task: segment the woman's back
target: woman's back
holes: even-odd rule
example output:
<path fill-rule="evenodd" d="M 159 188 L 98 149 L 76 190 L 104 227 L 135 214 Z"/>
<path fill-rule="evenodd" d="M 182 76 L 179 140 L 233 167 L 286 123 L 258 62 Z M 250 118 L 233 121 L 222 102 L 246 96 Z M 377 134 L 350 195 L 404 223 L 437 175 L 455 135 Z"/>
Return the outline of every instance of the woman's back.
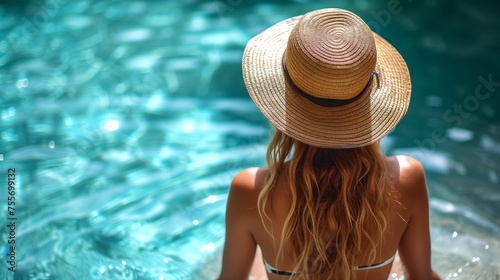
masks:
<path fill-rule="evenodd" d="M 387 193 L 391 197 L 387 213 L 387 229 L 383 236 L 382 242 L 376 246 L 379 248 L 374 263 L 368 263 L 368 254 L 372 248 L 367 240 L 363 241 L 367 253 L 357 260 L 357 266 L 366 266 L 381 263 L 391 258 L 399 248 L 399 254 L 405 265 L 411 279 L 432 279 L 432 273 L 430 263 L 430 243 L 428 223 L 428 200 L 424 174 L 421 165 L 414 159 L 403 156 L 385 158 L 388 176 Z M 286 255 L 282 262 L 278 266 L 275 262 L 278 249 L 275 240 L 279 240 L 282 228 L 290 207 L 290 195 L 285 187 L 287 183 L 285 178 L 280 177 L 273 195 L 273 210 L 270 214 L 273 221 L 274 241 L 272 236 L 267 232 L 257 209 L 257 201 L 267 174 L 267 168 L 250 168 L 241 172 L 234 178 L 231 188 L 227 211 L 229 218 L 233 216 L 245 224 L 255 241 L 260 247 L 264 258 L 271 266 L 283 271 L 293 271 L 294 259 Z M 387 265 L 379 268 L 356 271 L 356 279 L 387 279 L 392 265 Z M 240 248 L 238 255 L 223 257 L 226 259 L 236 261 L 243 256 L 244 249 L 243 244 L 239 244 Z M 290 276 L 283 276 L 269 272 L 268 279 L 288 279 Z"/>
<path fill-rule="evenodd" d="M 236 175 L 231 185 L 226 212 L 226 238 L 221 279 L 247 279 L 258 245 L 262 248 L 264 259 L 254 265 L 264 269 L 264 260 L 268 276 L 273 279 L 285 279 L 291 277 L 297 279 L 386 279 L 391 269 L 390 265 L 397 249 L 411 279 L 432 279 L 428 214 L 428 199 L 424 173 L 421 164 L 407 156 L 383 158 L 378 145 L 381 138 L 388 134 L 405 115 L 410 102 L 411 84 L 408 68 L 404 60 L 394 47 L 374 32 L 356 14 L 340 9 L 322 9 L 280 22 L 251 39 L 245 48 L 242 67 L 244 81 L 250 96 L 257 107 L 277 130 L 267 150 L 267 168 L 253 168 L 245 170 Z"/>

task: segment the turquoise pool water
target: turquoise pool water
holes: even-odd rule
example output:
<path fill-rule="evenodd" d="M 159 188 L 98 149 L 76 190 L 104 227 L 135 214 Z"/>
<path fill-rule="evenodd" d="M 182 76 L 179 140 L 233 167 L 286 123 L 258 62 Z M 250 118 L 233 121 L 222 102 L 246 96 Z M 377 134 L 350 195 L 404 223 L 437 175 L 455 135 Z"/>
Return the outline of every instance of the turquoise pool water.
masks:
<path fill-rule="evenodd" d="M 229 183 L 235 173 L 246 167 L 262 165 L 270 127 L 246 94 L 241 75 L 241 58 L 245 44 L 253 36 L 278 21 L 319 8 L 340 7 L 356 12 L 374 29 L 400 50 L 409 65 L 413 84 L 412 104 L 405 120 L 383 141 L 388 154 L 408 154 L 420 160 L 425 166 L 430 195 L 433 265 L 444 279 L 500 279 L 500 123 L 499 20 L 496 13 L 500 4 L 459 1 L 448 4 L 435 1 L 260 1 L 238 0 L 206 1 L 91 1 L 47 0 L 43 1 L 4 1 L 0 5 L 0 189 L 1 246 L 0 279 L 212 279 L 219 272 L 224 234 L 224 211 Z M 8 213 L 8 175 L 15 169 L 15 214 Z M 9 271 L 10 247 L 15 238 L 15 274 Z M 9 218 L 17 218 L 14 238 L 8 226 Z"/>

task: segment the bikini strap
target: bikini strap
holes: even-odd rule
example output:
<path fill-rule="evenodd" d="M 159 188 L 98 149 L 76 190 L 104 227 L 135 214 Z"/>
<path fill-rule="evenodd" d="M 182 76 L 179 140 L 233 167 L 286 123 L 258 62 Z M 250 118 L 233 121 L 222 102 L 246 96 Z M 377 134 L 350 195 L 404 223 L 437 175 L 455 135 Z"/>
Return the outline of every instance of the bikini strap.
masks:
<path fill-rule="evenodd" d="M 270 273 L 286 276 L 291 276 L 295 274 L 294 272 L 282 271 L 275 268 L 268 264 L 264 258 L 263 257 L 263 261 L 267 272 Z"/>
<path fill-rule="evenodd" d="M 396 255 L 395 253 L 393 256 L 384 262 L 377 264 L 365 266 L 356 266 L 352 269 L 355 270 L 364 270 L 377 268 L 385 266 L 391 263 L 394 259 Z"/>

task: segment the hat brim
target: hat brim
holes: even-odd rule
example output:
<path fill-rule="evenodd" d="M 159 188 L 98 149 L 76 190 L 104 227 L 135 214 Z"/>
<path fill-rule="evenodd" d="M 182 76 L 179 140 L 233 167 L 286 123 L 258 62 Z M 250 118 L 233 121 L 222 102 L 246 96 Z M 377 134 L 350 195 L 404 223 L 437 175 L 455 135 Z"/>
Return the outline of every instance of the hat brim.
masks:
<path fill-rule="evenodd" d="M 395 48 L 380 36 L 373 32 L 377 51 L 377 62 L 374 70 L 381 75 L 375 75 L 372 83 L 371 90 L 352 103 L 338 107 L 322 107 L 311 102 L 292 90 L 285 81 L 282 64 L 282 57 L 287 45 L 289 35 L 301 16 L 297 16 L 278 23 L 251 39 L 245 48 L 242 65 L 243 77 L 248 93 L 258 108 L 274 127 L 289 136 L 308 145 L 325 148 L 348 148 L 364 146 L 373 143 L 387 135 L 405 115 L 408 109 L 411 95 L 411 82 L 408 68 L 403 58 Z"/>

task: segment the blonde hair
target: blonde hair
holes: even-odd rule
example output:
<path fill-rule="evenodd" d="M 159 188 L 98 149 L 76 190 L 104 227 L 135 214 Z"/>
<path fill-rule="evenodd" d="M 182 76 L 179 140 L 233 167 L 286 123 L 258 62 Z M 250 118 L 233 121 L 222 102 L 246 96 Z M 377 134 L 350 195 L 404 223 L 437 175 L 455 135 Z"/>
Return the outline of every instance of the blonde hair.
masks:
<path fill-rule="evenodd" d="M 295 279 L 354 279 L 353 268 L 358 260 L 371 248 L 369 255 L 370 264 L 375 260 L 377 245 L 381 242 L 387 223 L 385 216 L 388 200 L 385 190 L 386 180 L 386 168 L 384 158 L 378 143 L 359 148 L 343 149 L 328 149 L 313 147 L 295 140 L 277 130 L 267 150 L 268 175 L 258 199 L 258 210 L 266 229 L 273 237 L 277 250 L 276 265 L 285 254 L 295 260 Z M 278 241 L 272 233 L 272 197 L 279 176 L 286 176 L 286 187 L 291 199 L 291 204 Z"/>

